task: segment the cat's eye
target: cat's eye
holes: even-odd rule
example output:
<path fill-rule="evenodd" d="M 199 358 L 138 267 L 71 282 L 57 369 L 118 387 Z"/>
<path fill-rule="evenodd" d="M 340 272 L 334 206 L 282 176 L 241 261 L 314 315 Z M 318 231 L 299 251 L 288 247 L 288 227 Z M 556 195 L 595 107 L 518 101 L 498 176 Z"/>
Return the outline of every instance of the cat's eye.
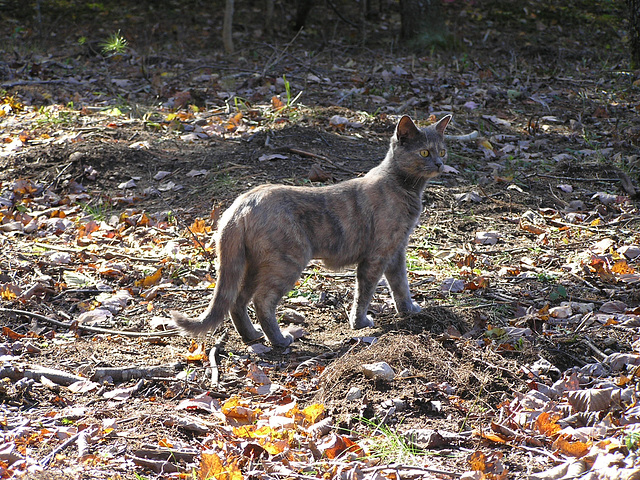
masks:
<path fill-rule="evenodd" d="M 421 150 L 420 153 L 421 156 L 424 157 L 428 157 L 430 154 L 429 150 Z"/>
<path fill-rule="evenodd" d="M 444 157 L 446 154 L 446 149 L 445 151 L 444 149 L 440 151 L 439 154 L 440 157 Z"/>

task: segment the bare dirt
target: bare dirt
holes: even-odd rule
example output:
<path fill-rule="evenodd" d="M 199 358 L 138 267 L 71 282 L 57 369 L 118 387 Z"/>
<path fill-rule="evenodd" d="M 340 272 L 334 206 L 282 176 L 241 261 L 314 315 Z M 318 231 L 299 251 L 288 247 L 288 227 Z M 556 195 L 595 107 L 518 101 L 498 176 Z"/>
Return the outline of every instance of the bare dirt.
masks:
<path fill-rule="evenodd" d="M 301 406 L 323 403 L 339 431 L 365 435 L 366 419 L 400 429 L 429 428 L 455 433 L 488 428 L 497 417 L 499 405 L 532 388 L 529 366 L 543 356 L 560 371 L 589 363 L 598 353 L 631 352 L 638 332 L 596 322 L 577 333 L 575 324 L 554 323 L 547 310 L 567 301 L 595 304 L 595 310 L 615 299 L 629 315 L 639 315 L 638 259 L 629 259 L 624 273 L 601 267 L 594 255 L 624 258 L 615 248 L 640 244 L 639 183 L 640 102 L 637 72 L 626 71 L 623 12 L 617 4 L 598 2 L 480 2 L 447 2 L 445 11 L 457 45 L 412 55 L 398 47 L 396 14 L 384 11 L 368 24 L 368 43 L 362 46 L 360 30 L 345 24 L 319 5 L 305 32 L 294 38 L 283 22 L 270 37 L 258 31 L 260 9 L 239 5 L 235 56 L 223 55 L 219 41 L 221 14 L 192 1 L 157 11 L 152 3 L 98 8 L 99 26 L 88 8 L 69 15 L 64 6 L 45 8 L 42 24 L 8 9 L 13 33 L 6 34 L 1 73 L 4 104 L 15 102 L 14 109 L 1 117 L 3 146 L 0 176 L 4 224 L 16 220 L 19 203 L 32 214 L 72 220 L 64 229 L 46 224 L 31 232 L 5 230 L 0 236 L 0 275 L 4 350 L 18 354 L 11 331 L 26 335 L 20 365 L 36 364 L 91 378 L 100 367 L 171 365 L 176 371 L 152 377 L 123 402 L 103 397 L 104 391 L 134 386 L 138 379 L 109 383 L 99 378 L 100 389 L 78 394 L 44 384 L 2 384 L 0 398 L 6 419 L 64 418 L 85 426 L 115 418 L 125 435 L 101 439 L 102 457 L 81 473 L 89 478 L 133 478 L 134 473 L 163 476 L 151 467 L 113 460 L 138 455 L 145 444 L 204 445 L 203 433 L 174 423 L 179 402 L 207 391 L 223 400 L 238 394 L 266 404 L 274 398 L 252 394 L 247 376 L 253 364 L 265 369 L 283 398 L 296 398 Z M 208 347 L 219 341 L 221 382 L 212 387 L 206 361 L 187 359 L 192 340 L 163 334 L 167 326 L 153 323 L 173 309 L 196 313 L 206 306 L 215 276 L 209 242 L 218 214 L 240 193 L 260 183 L 315 184 L 336 182 L 365 173 L 383 157 L 397 118 L 406 112 L 424 125 L 446 113 L 454 113 L 450 134 L 480 133 L 474 141 L 449 140 L 449 164 L 457 170 L 434 181 L 424 196 L 424 214 L 410 244 L 408 262 L 414 298 L 424 307 L 422 313 L 400 319 L 393 311 L 388 290 L 381 284 L 371 308 L 377 326 L 354 333 L 345 321 L 353 290 L 353 271 L 330 272 L 312 264 L 280 309 L 301 312 L 306 335 L 286 350 L 248 351 L 233 331 L 209 340 Z M 499 452 L 513 479 L 547 467 L 548 458 L 510 443 L 495 447 L 479 437 L 465 436 L 430 459 L 433 468 L 460 474 L 469 469 L 461 460 L 474 450 Z M 16 310 L 38 313 L 67 324 L 101 304 L 96 298 L 105 284 L 111 292 L 126 289 L 133 299 L 95 327 L 158 333 L 143 339 L 57 327 Z M 63 451 L 38 475 L 77 478 L 72 453 Z M 364 378 L 361 365 L 383 360 L 405 376 L 386 381 Z M 97 42 L 119 29 L 130 45 L 122 55 L 101 56 Z M 48 440 L 28 443 L 28 455 L 41 460 L 60 443 Z M 87 237 L 77 231 L 91 219 L 107 223 L 113 232 Z M 64 272 L 82 272 L 97 283 L 73 287 Z M 496 244 L 477 243 L 477 232 L 498 232 Z M 332 125 L 330 119 L 337 115 L 362 125 Z M 70 262 L 56 263 L 50 252 L 68 252 Z M 464 289 L 447 291 L 448 280 L 463 280 Z M 195 374 L 177 381 L 165 378 L 192 369 Z M 360 399 L 344 400 L 355 386 L 364 393 Z M 143 282 L 162 266 L 162 280 Z M 163 250 L 170 241 L 177 245 L 178 257 Z M 15 187 L 20 178 L 35 187 L 33 191 Z M 612 245 L 600 252 L 594 245 L 608 238 Z M 521 337 L 504 328 L 530 329 Z M 21 147 L 8 150 L 17 137 Z M 301 91 L 296 104 L 285 105 Z M 28 298 L 23 292 L 40 285 Z M 359 16 L 345 6 L 344 15 Z"/>

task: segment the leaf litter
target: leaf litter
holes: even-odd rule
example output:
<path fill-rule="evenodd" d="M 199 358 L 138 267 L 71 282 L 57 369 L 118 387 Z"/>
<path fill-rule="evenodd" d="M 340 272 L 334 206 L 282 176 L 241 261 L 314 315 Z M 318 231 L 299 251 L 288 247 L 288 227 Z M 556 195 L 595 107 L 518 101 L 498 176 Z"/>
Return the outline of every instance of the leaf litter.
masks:
<path fill-rule="evenodd" d="M 382 52 L 367 58 L 339 42 L 312 63 L 284 55 L 268 69 L 245 59 L 232 63 L 171 58 L 151 64 L 153 96 L 135 66 L 141 55 L 131 50 L 127 61 L 108 58 L 113 87 L 130 98 L 126 106 L 96 91 L 106 60 L 68 52 L 69 69 L 52 57 L 37 58 L 2 98 L 0 215 L 1 271 L 3 445 L 0 460 L 3 477 L 146 476 L 216 478 L 519 478 L 637 478 L 638 427 L 637 396 L 640 230 L 637 197 L 637 88 L 609 69 L 595 81 L 581 62 L 588 57 L 564 36 L 580 34 L 573 24 L 558 26 L 533 4 L 517 12 L 465 2 L 448 2 L 462 21 L 475 61 L 441 56 L 399 57 Z M 200 345 L 175 336 L 166 321 L 168 309 L 201 311 L 215 284 L 211 239 L 220 210 L 242 191 L 261 182 L 335 182 L 367 170 L 383 155 L 396 115 L 406 112 L 426 123 L 453 111 L 456 134 L 480 130 L 478 139 L 450 141 L 449 172 L 430 186 L 425 199 L 426 213 L 408 249 L 409 282 L 424 311 L 405 319 L 395 316 L 387 286 L 381 284 L 371 308 L 377 327 L 359 333 L 348 330 L 345 311 L 353 288 L 353 272 L 329 272 L 313 263 L 282 306 L 282 323 L 307 331 L 287 352 L 241 345 L 233 331 Z M 540 40 L 559 42 L 568 55 L 557 76 L 542 74 L 536 63 L 548 55 Z M 507 20 L 505 33 L 525 40 L 514 54 L 519 64 L 495 54 L 507 48 L 491 26 L 492 15 Z M 47 84 L 45 78 L 65 78 L 80 57 L 91 67 L 66 82 Z M 377 365 L 383 373 L 366 375 L 362 365 Z M 348 60 L 322 56 L 342 48 Z M 538 60 L 524 52 L 537 48 Z M 236 67 L 238 75 L 219 74 Z"/>

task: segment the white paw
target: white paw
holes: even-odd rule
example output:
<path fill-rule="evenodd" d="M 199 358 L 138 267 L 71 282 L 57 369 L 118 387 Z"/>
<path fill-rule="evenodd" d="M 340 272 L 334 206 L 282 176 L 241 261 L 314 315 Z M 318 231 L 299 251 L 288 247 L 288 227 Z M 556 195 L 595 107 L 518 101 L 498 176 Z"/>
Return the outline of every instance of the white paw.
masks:
<path fill-rule="evenodd" d="M 369 315 L 360 317 L 354 317 L 350 318 L 350 325 L 352 329 L 359 329 L 369 327 L 374 327 L 374 319 Z"/>
<path fill-rule="evenodd" d="M 421 312 L 422 309 L 418 303 L 414 301 L 411 301 L 408 311 L 408 312 L 413 313 L 417 313 Z"/>

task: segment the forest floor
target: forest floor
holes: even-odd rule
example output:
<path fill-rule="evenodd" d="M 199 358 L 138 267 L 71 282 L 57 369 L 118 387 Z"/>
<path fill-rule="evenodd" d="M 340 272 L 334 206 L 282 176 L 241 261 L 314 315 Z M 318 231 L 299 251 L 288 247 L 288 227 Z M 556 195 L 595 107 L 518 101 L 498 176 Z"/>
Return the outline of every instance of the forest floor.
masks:
<path fill-rule="evenodd" d="M 364 26 L 354 5 L 341 6 L 340 17 L 325 6 L 314 6 L 306 29 L 297 35 L 288 30 L 291 14 L 277 2 L 277 33 L 262 32 L 260 9 L 237 5 L 234 55 L 225 55 L 220 44 L 222 15 L 193 0 L 157 7 L 153 1 L 117 7 L 109 3 L 45 2 L 38 11 L 3 1 L 0 67 L 0 366 L 1 478 L 271 478 L 406 479 L 425 478 L 638 478 L 640 328 L 640 72 L 628 71 L 622 2 L 563 1 L 465 2 L 445 2 L 445 14 L 455 42 L 412 54 L 397 42 L 398 15 L 384 10 Z M 286 349 L 244 345 L 230 325 L 201 344 L 173 334 L 169 310 L 198 314 L 208 302 L 216 277 L 211 239 L 219 215 L 238 194 L 258 184 L 319 185 L 363 175 L 383 158 L 398 118 L 407 113 L 422 127 L 450 112 L 453 116 L 448 141 L 450 171 L 430 183 L 424 197 L 424 214 L 410 241 L 407 262 L 412 292 L 424 311 L 404 318 L 394 313 L 388 288 L 381 283 L 370 308 L 376 327 L 352 332 L 346 319 L 355 281 L 352 268 L 334 273 L 313 262 L 279 308 L 282 325 L 301 325 L 307 333 Z M 385 361 L 394 371 L 393 379 L 367 378 L 362 365 Z"/>

